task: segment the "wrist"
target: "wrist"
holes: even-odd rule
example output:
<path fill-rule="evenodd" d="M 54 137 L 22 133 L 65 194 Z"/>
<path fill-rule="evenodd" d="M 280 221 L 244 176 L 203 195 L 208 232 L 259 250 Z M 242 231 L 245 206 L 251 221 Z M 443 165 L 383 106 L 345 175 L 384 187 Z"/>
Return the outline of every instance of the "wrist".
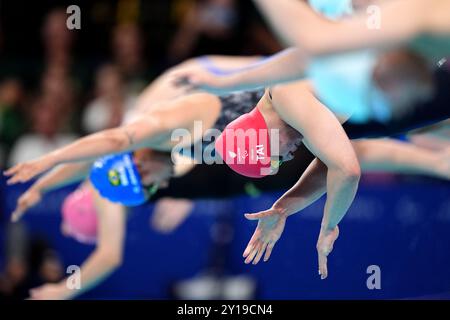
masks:
<path fill-rule="evenodd" d="M 334 231 L 337 227 L 337 225 L 332 225 L 329 223 L 322 222 L 321 227 L 321 232 L 329 233 Z"/>
<path fill-rule="evenodd" d="M 225 89 L 225 90 L 233 87 L 236 81 L 234 79 L 235 76 L 233 75 L 228 75 L 224 76 L 218 76 L 216 79 L 216 87 L 223 89 Z"/>
<path fill-rule="evenodd" d="M 278 214 L 281 216 L 289 217 L 287 216 L 291 215 L 288 210 L 288 209 L 284 207 L 278 203 L 276 203 L 272 206 L 272 210 L 273 210 Z"/>
<path fill-rule="evenodd" d="M 51 167 L 55 166 L 61 162 L 61 160 L 59 156 L 59 152 L 58 151 L 54 151 L 45 156 L 45 160 Z"/>
<path fill-rule="evenodd" d="M 64 300 L 68 300 L 74 298 L 77 294 L 76 295 L 77 290 L 68 288 L 66 281 L 67 280 L 64 280 L 56 284 L 57 288 L 59 292 L 60 299 Z"/>
<path fill-rule="evenodd" d="M 34 185 L 28 190 L 29 192 L 38 193 L 40 195 L 42 195 L 44 192 L 44 187 L 39 185 L 40 184 L 36 184 Z"/>
<path fill-rule="evenodd" d="M 43 195 L 47 192 L 51 190 L 51 186 L 48 185 L 49 182 L 45 180 L 47 180 L 45 176 L 44 176 L 35 183 L 30 187 L 29 191 L 37 193 L 42 196 Z"/>

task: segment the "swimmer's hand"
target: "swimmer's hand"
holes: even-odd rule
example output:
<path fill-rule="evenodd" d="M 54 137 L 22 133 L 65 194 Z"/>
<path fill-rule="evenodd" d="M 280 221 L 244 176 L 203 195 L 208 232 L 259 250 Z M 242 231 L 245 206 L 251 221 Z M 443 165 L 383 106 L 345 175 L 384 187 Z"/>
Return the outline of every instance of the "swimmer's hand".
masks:
<path fill-rule="evenodd" d="M 12 185 L 18 183 L 24 183 L 30 180 L 40 174 L 46 171 L 54 166 L 54 164 L 49 156 L 46 156 L 41 158 L 34 160 L 18 164 L 8 170 L 4 172 L 4 175 L 10 177 L 10 178 L 7 182 L 8 185 Z"/>
<path fill-rule="evenodd" d="M 271 255 L 273 248 L 278 240 L 279 240 L 284 230 L 287 216 L 278 209 L 270 208 L 272 209 L 253 214 L 246 214 L 245 217 L 249 220 L 258 220 L 258 225 L 243 255 L 246 264 L 253 262 L 254 266 L 259 262 L 265 252 L 264 261 L 268 261 Z"/>
<path fill-rule="evenodd" d="M 32 207 L 34 206 L 41 201 L 42 195 L 40 191 L 35 188 L 31 188 L 25 192 L 17 201 L 17 205 L 15 210 L 14 211 L 11 216 L 11 220 L 12 222 L 16 222 L 22 217 L 24 213 Z"/>
<path fill-rule="evenodd" d="M 45 284 L 39 287 L 30 290 L 30 298 L 28 299 L 35 300 L 66 300 L 71 298 L 70 291 L 66 286 L 65 281 L 61 283 L 55 283 Z"/>
<path fill-rule="evenodd" d="M 199 90 L 208 92 L 212 94 L 219 95 L 224 95 L 230 92 L 227 88 L 225 78 L 226 77 L 214 75 L 206 70 L 191 69 L 193 70 L 186 69 L 173 73 L 172 77 L 173 79 L 172 83 L 177 87 L 185 88 L 186 91 L 190 92 Z"/>
<path fill-rule="evenodd" d="M 319 269 L 319 274 L 322 280 L 327 278 L 328 274 L 327 262 L 328 256 L 332 251 L 335 242 L 339 235 L 339 228 L 336 226 L 333 230 L 322 228 L 320 232 L 317 244 L 318 259 Z"/>

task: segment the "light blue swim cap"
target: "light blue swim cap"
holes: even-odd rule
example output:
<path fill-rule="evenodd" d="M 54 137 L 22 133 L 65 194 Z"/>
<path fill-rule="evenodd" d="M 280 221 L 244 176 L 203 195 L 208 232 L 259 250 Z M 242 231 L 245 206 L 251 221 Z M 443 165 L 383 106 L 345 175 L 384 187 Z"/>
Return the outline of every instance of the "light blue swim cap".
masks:
<path fill-rule="evenodd" d="M 126 206 L 137 206 L 147 202 L 147 196 L 141 181 L 141 177 L 133 160 L 131 153 L 124 153 L 126 154 L 104 156 L 96 161 L 91 168 L 90 179 L 93 185 L 101 196 L 111 201 L 111 202 L 120 203 Z"/>
<path fill-rule="evenodd" d="M 330 19 L 337 19 L 347 15 L 351 15 L 353 12 L 352 0 L 309 0 L 309 5 L 317 12 L 322 14 Z"/>
<path fill-rule="evenodd" d="M 378 87 L 374 82 L 372 78 L 374 68 L 378 58 L 378 52 L 374 50 L 361 50 L 361 51 L 337 54 L 329 56 L 316 57 L 308 67 L 307 72 L 308 77 L 312 79 L 314 84 L 315 92 L 319 99 L 336 114 L 345 118 L 352 123 L 365 123 L 372 120 L 376 120 L 382 122 L 388 121 L 391 117 L 391 106 L 385 94 Z M 353 9 L 352 0 L 309 0 L 310 6 L 317 12 L 335 20 L 353 14 Z"/>

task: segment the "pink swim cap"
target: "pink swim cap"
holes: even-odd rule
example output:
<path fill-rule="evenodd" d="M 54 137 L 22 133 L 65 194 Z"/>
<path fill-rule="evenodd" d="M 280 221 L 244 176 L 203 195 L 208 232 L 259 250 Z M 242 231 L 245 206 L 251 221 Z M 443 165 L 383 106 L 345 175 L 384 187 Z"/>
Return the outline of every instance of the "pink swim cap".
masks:
<path fill-rule="evenodd" d="M 62 214 L 63 222 L 65 225 L 66 231 L 74 238 L 78 241 L 85 244 L 95 244 L 97 239 L 97 216 L 92 190 L 87 187 L 82 187 L 69 195 L 65 200 L 62 207 Z"/>
<path fill-rule="evenodd" d="M 253 178 L 260 178 L 272 174 L 271 165 L 271 154 L 269 133 L 267 125 L 264 118 L 258 108 L 254 108 L 251 112 L 243 115 L 229 124 L 215 142 L 215 148 L 226 164 L 234 171 L 242 175 Z"/>

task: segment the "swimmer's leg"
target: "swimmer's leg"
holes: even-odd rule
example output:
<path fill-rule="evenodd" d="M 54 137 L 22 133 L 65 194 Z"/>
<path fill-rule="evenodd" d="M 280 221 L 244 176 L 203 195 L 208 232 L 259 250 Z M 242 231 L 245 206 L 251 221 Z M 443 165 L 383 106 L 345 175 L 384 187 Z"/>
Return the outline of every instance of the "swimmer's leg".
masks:
<path fill-rule="evenodd" d="M 411 174 L 420 174 L 427 175 L 444 179 L 450 179 L 450 150 L 432 151 L 418 147 L 412 144 L 404 143 L 391 139 L 362 140 L 352 141 L 353 146 L 360 163 L 363 173 L 372 171 Z M 309 166 L 295 186 L 297 192 L 295 195 L 295 201 L 292 201 L 289 208 L 283 207 L 283 210 L 293 214 L 306 208 L 320 198 L 326 191 L 326 180 L 327 168 L 317 157 Z M 279 206 L 275 202 L 274 207 Z"/>
<path fill-rule="evenodd" d="M 449 152 L 443 151 L 433 151 L 410 144 L 390 139 L 376 139 L 372 140 L 362 140 L 352 142 L 362 168 L 364 172 L 377 171 L 410 174 L 422 174 L 445 179 L 450 179 L 450 156 Z"/>

